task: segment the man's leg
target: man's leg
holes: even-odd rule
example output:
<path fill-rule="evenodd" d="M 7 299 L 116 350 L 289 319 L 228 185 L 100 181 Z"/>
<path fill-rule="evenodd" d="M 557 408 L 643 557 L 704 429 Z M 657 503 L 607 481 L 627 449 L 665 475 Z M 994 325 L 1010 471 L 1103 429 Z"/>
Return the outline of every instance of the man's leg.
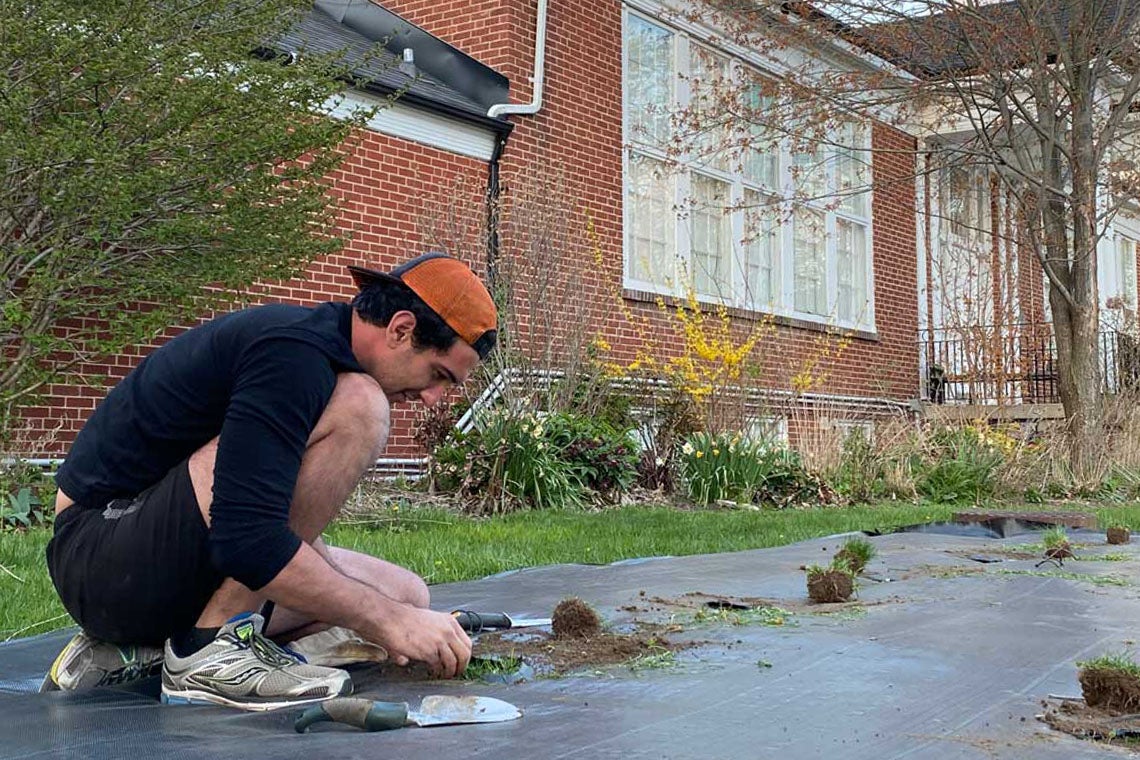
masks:
<path fill-rule="evenodd" d="M 307 665 L 283 651 L 265 637 L 258 618 L 235 617 L 261 607 L 263 597 L 230 578 L 225 580 L 207 603 L 193 629 L 171 639 L 167 644 L 163 678 L 163 700 L 170 702 L 209 702 L 251 709 L 264 709 L 330 697 L 351 691 L 351 682 L 343 671 Z M 303 458 L 289 514 L 290 527 L 305 541 L 323 549 L 319 536 L 382 448 L 388 435 L 387 405 L 382 401 L 378 384 L 363 374 L 341 374 L 329 403 L 311 435 Z M 200 448 L 189 460 L 189 474 L 203 520 L 209 525 L 217 441 Z M 424 595 L 407 576 L 412 575 L 387 563 L 366 563 L 345 556 L 348 568 L 367 574 L 372 581 L 399 594 Z M 309 622 L 284 609 L 281 613 L 286 625 L 303 625 Z"/>
<path fill-rule="evenodd" d="M 387 439 L 389 424 L 379 385 L 367 375 L 352 373 L 341 375 L 328 405 L 310 437 L 303 459 L 290 509 L 289 525 L 303 540 L 320 548 L 319 536 L 339 511 L 365 471 L 375 462 Z M 412 573 L 384 561 L 350 552 L 333 555 L 323 553 L 343 572 L 364 581 L 391 597 L 423 606 L 427 606 L 428 594 L 426 584 Z M 235 614 L 259 608 L 264 599 L 236 581 L 227 579 L 203 611 L 196 625 L 201 628 L 218 627 Z M 217 448 L 216 439 L 198 451 L 190 458 L 190 474 L 204 520 L 210 524 L 209 508 L 212 499 L 213 471 Z M 274 611 L 275 620 L 280 613 L 288 628 L 274 622 L 274 631 L 285 631 L 313 621 L 279 608 Z"/>

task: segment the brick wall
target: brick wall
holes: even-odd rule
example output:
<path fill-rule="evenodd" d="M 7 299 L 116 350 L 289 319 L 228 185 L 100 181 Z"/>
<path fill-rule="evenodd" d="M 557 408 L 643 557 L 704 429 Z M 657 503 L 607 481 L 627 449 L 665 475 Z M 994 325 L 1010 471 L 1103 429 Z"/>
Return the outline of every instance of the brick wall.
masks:
<path fill-rule="evenodd" d="M 668 325 L 654 302 L 622 291 L 621 6 L 616 0 L 560 0 L 548 9 L 545 101 L 539 115 L 511 117 L 516 126 L 501 161 L 506 204 L 533 189 L 535 172 L 558 173 L 564 180 L 561 190 L 573 200 L 562 250 L 577 263 L 555 297 L 543 298 L 537 318 L 531 284 L 520 282 L 515 295 L 524 337 L 543 317 L 554 334 L 529 337 L 535 345 L 548 343 L 562 351 L 580 344 L 580 334 L 601 334 L 613 348 L 615 360 L 633 360 L 646 328 L 625 318 L 631 313 L 659 337 L 662 351 L 669 352 Z M 819 392 L 906 400 L 917 395 L 915 187 L 911 137 L 877 124 L 873 131 L 875 333 L 855 336 L 845 351 L 821 361 L 817 374 L 827 377 Z M 354 237 L 344 253 L 313 263 L 305 280 L 264 287 L 260 300 L 308 303 L 351 297 L 353 290 L 343 265 L 362 262 L 385 268 L 420 250 L 416 224 L 424 196 L 437 196 L 462 174 L 473 189 L 484 186 L 487 167 L 481 162 L 371 134 L 336 178 L 346 206 L 343 221 Z M 528 102 L 531 96 L 530 76 L 533 68 L 535 8 L 534 0 L 486 0 L 474 3 L 398 0 L 385 6 L 510 77 L 513 101 Z M 807 357 L 820 355 L 820 328 L 784 320 L 764 345 L 766 387 L 784 389 Z M 42 428 L 62 423 L 61 435 L 44 453 L 59 454 L 103 394 L 96 388 L 52 388 L 47 408 L 31 410 L 29 416 Z M 502 258 L 526 261 L 534 241 L 530 232 L 508 216 L 502 234 Z M 414 454 L 408 410 L 398 414 L 387 456 Z M 104 372 L 111 382 L 123 376 L 149 346 L 89 370 L 88 375 Z M 753 315 L 740 315 L 739 329 L 746 330 Z M 481 271 L 480 251 L 469 253 Z"/>
<path fill-rule="evenodd" d="M 609 305 L 586 315 L 614 349 L 616 360 L 631 361 L 646 329 L 627 321 L 615 301 L 622 292 L 621 39 L 621 4 L 610 0 L 574 0 L 549 4 L 548 16 L 544 103 L 538 115 L 511 117 L 516 124 L 501 163 L 507 195 L 538 168 L 559 167 L 568 179 L 573 196 L 589 218 L 602 254 L 601 266 L 591 266 L 568 298 L 544 306 L 564 309 L 566 326 L 581 315 L 580 300 Z M 912 138 L 879 124 L 873 131 L 875 300 L 877 305 L 875 336 L 856 337 L 842 354 L 823 362 L 820 371 L 831 378 L 824 392 L 905 400 L 917 396 L 915 187 Z M 504 38 L 519 42 L 515 50 L 504 52 L 462 14 L 440 13 L 432 3 L 410 0 L 387 6 L 510 76 L 513 102 L 529 102 L 533 57 L 534 0 L 501 0 L 500 14 L 523 27 Z M 820 330 L 781 324 L 766 350 L 770 364 L 766 385 L 786 389 L 790 378 L 807 356 L 819 354 Z M 659 335 L 669 327 L 651 298 L 626 298 L 627 308 L 639 319 L 647 319 L 652 333 Z M 520 234 L 504 229 L 504 255 L 509 255 Z M 590 256 L 589 245 L 570 241 L 575 256 Z M 659 341 L 667 349 L 670 341 Z"/>
<path fill-rule="evenodd" d="M 355 264 L 387 270 L 425 248 L 418 234 L 425 198 L 438 196 L 440 188 L 455 185 L 457 176 L 465 179 L 470 188 L 486 187 L 486 163 L 412 143 L 369 133 L 336 175 L 336 189 L 343 207 L 340 223 L 352 238 L 340 253 L 312 262 L 304 278 L 257 288 L 250 303 L 290 303 L 306 305 L 332 300 L 348 301 L 356 291 L 345 265 Z M 149 351 L 186 328 L 170 328 L 152 345 L 138 347 L 97 365 L 82 367 L 76 372 L 88 385 L 81 384 L 49 387 L 44 405 L 24 411 L 29 430 L 21 436 L 38 438 L 38 442 L 22 446 L 30 456 L 60 456 L 110 386 L 126 375 Z M 388 455 L 397 456 L 414 453 L 410 421 L 414 411 L 398 408 Z M 476 271 L 482 271 L 486 261 L 467 255 Z"/>

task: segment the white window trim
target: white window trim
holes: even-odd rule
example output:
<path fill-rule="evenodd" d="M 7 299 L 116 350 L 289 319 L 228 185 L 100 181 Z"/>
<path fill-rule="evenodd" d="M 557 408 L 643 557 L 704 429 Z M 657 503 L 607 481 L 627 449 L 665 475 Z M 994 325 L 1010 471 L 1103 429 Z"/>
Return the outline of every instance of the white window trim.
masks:
<path fill-rule="evenodd" d="M 842 329 L 877 334 L 874 252 L 874 192 L 870 187 L 866 192 L 866 217 L 860 217 L 836 207 L 832 197 L 802 204 L 824 214 L 827 314 L 819 315 L 796 311 L 794 305 L 794 224 L 790 221 L 793 204 L 789 197 L 792 192 L 791 154 L 786 140 L 782 140 L 777 162 L 778 188 L 767 188 L 736 173 L 705 166 L 687 165 L 671 174 L 674 192 L 673 205 L 676 223 L 674 235 L 676 265 L 672 278 L 673 288 L 633 277 L 633 253 L 629 246 L 632 212 L 630 197 L 630 160 L 634 152 L 668 165 L 673 163 L 663 150 L 633 140 L 627 103 L 629 18 L 633 17 L 670 31 L 675 71 L 690 72 L 689 48 L 691 44 L 699 44 L 729 58 L 731 75 L 736 78 L 745 69 L 771 76 L 752 60 L 711 44 L 705 35 L 695 35 L 679 24 L 670 23 L 626 5 L 622 15 L 622 95 L 623 287 L 667 297 L 685 297 L 681 275 L 691 281 L 692 272 L 683 272 L 680 266 L 691 267 L 689 221 L 679 212 L 691 196 L 690 174 L 694 171 L 728 182 L 730 186 L 730 204 L 741 206 L 746 189 L 780 197 L 778 213 L 784 222 L 779 225 L 779 304 L 764 306 L 745 303 L 742 296 L 726 299 L 697 294 L 700 303 L 721 304 L 757 314 L 766 314 Z M 859 224 L 865 229 L 864 252 L 866 314 L 856 321 L 838 319 L 838 263 L 836 221 L 840 218 Z M 731 216 L 733 260 L 730 270 L 734 293 L 742 293 L 737 257 L 744 234 L 743 211 Z M 672 94 L 675 102 L 683 107 L 689 103 L 689 82 L 674 72 Z M 836 154 L 831 150 L 825 159 L 827 191 L 834 192 Z M 873 125 L 867 122 L 863 127 L 867 151 L 871 149 Z"/>

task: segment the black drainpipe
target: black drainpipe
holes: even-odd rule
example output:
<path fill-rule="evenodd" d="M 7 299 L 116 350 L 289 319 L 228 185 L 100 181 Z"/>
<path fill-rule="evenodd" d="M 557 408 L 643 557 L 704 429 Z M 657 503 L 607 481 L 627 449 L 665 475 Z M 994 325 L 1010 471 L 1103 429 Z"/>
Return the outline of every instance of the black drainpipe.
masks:
<path fill-rule="evenodd" d="M 504 150 L 509 132 L 504 132 L 496 137 L 493 153 L 489 160 L 488 173 L 487 206 L 488 239 L 487 246 L 487 279 L 488 289 L 494 294 L 497 281 L 497 266 L 500 248 L 499 225 L 500 171 L 500 159 Z"/>

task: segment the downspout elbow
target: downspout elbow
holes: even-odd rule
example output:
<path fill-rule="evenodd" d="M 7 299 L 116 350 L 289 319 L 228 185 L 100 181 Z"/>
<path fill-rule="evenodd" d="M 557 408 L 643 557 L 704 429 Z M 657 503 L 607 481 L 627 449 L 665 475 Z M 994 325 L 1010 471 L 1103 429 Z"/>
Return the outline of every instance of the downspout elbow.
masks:
<path fill-rule="evenodd" d="M 509 114 L 532 115 L 538 112 L 542 105 L 544 76 L 547 17 L 548 0 L 538 0 L 537 13 L 532 101 L 528 104 L 498 104 L 491 106 L 487 113 L 487 117 L 498 118 Z"/>

